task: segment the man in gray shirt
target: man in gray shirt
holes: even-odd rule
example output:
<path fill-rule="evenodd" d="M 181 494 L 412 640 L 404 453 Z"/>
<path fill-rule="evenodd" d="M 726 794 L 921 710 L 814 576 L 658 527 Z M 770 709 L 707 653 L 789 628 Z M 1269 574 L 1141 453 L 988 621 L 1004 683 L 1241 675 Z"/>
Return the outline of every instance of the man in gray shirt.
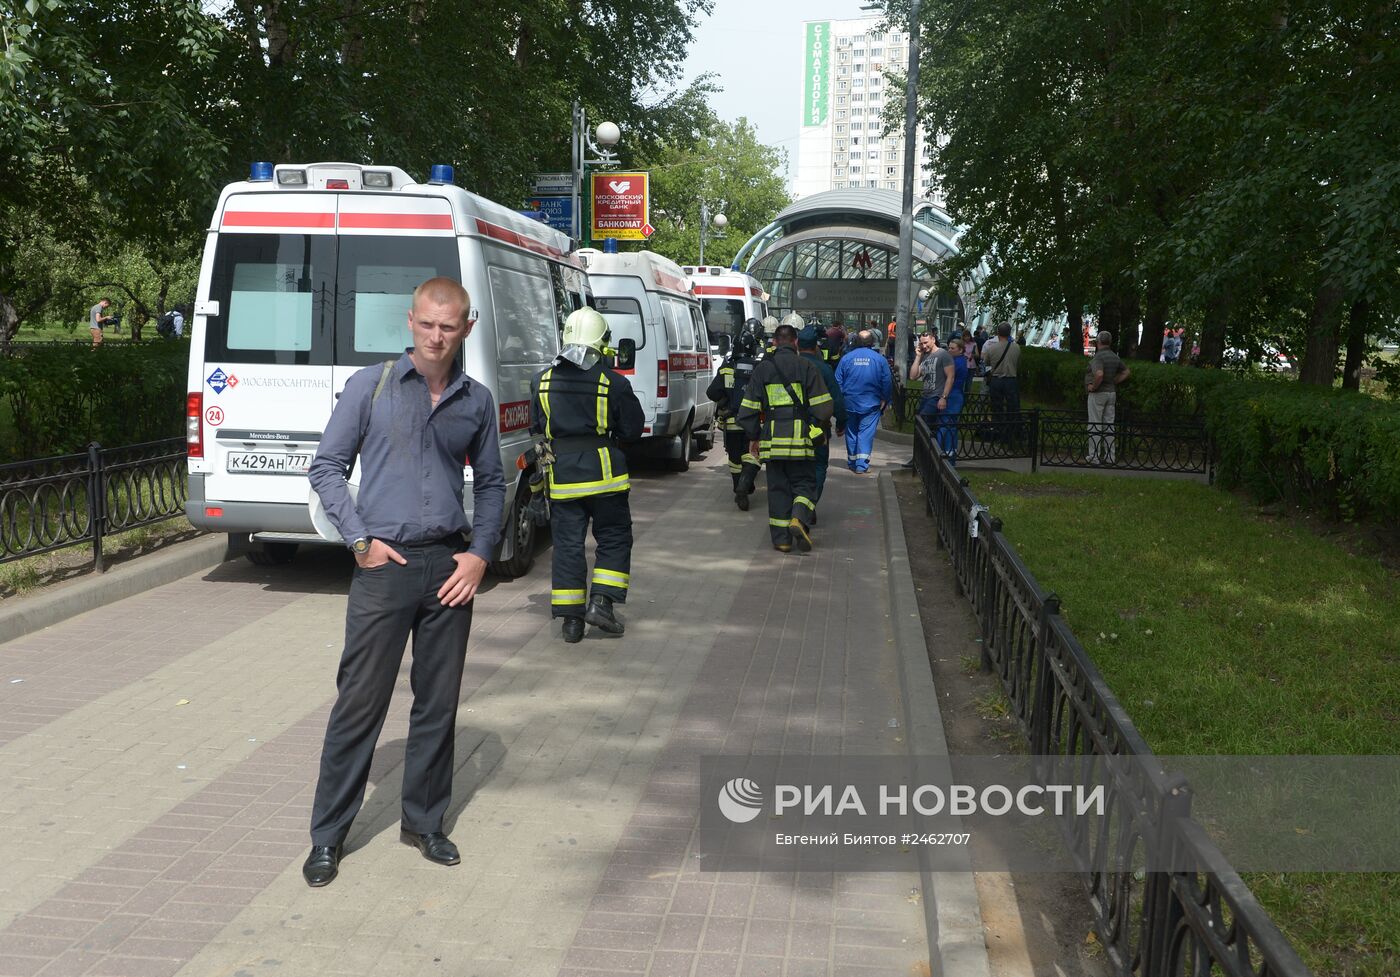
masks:
<path fill-rule="evenodd" d="M 403 772 L 401 838 L 436 864 L 457 865 L 461 855 L 442 832 L 442 821 L 450 801 L 456 716 L 474 597 L 501 532 L 505 498 L 496 409 L 491 393 L 456 366 L 457 354 L 472 328 L 467 290 L 450 278 L 433 278 L 416 288 L 407 321 L 415 344 L 396 361 L 363 369 L 349 379 L 324 433 L 308 476 L 332 523 L 349 543 L 357 562 L 347 604 L 346 639 L 337 677 L 338 697 L 328 722 L 311 820 L 312 849 L 302 873 L 313 888 L 335 879 L 345 839 L 363 799 L 375 744 L 386 715 L 407 640 L 413 635 L 412 687 L 414 694 Z M 464 544 L 464 462 L 472 464 L 474 512 L 470 547 Z M 346 479 L 359 455 L 363 475 L 357 500 L 350 499 Z"/>
<path fill-rule="evenodd" d="M 1096 336 L 1097 351 L 1087 367 L 1085 377 L 1087 395 L 1088 433 L 1088 463 L 1112 465 L 1115 459 L 1115 443 L 1113 429 L 1116 417 L 1116 387 L 1129 378 L 1130 372 L 1121 359 L 1111 348 L 1112 334 L 1101 329 Z"/>
<path fill-rule="evenodd" d="M 103 328 L 113 317 L 105 313 L 110 305 L 110 299 L 104 296 L 89 311 L 90 330 L 92 337 L 92 344 L 94 348 L 103 342 Z"/>
<path fill-rule="evenodd" d="M 982 361 L 987 371 L 986 382 L 992 414 L 1020 413 L 1018 369 L 1022 346 L 1012 340 L 1010 322 L 1002 322 L 997 326 L 996 336 L 987 340 L 983 346 Z M 1010 430 L 1019 431 L 1019 425 L 1012 425 Z M 995 432 L 1000 436 L 1002 432 L 999 424 Z"/>

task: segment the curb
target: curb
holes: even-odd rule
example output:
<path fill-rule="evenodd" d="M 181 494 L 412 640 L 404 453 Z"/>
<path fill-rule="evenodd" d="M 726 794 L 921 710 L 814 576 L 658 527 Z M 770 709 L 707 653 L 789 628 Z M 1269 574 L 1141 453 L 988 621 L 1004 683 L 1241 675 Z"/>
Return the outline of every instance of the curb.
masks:
<path fill-rule="evenodd" d="M 888 430 L 881 426 L 877 428 L 876 436 L 876 440 L 900 445 L 911 446 L 914 444 L 915 437 L 913 433 L 907 433 Z"/>
<path fill-rule="evenodd" d="M 915 777 L 928 782 L 933 778 L 923 777 L 918 759 L 947 756 L 948 752 L 937 696 L 932 680 L 896 492 L 890 473 L 879 475 L 879 495 L 885 530 L 885 549 L 891 610 L 891 624 L 900 665 L 902 703 L 906 714 L 908 754 L 915 760 Z M 990 977 L 990 968 L 978 894 L 971 866 L 954 871 L 931 871 L 929 849 L 920 845 L 920 873 L 930 953 L 939 961 L 933 973 L 971 977 Z M 961 818 L 949 818 L 949 830 L 961 831 Z"/>
<path fill-rule="evenodd" d="M 0 643 L 8 642 L 86 612 L 150 590 L 214 566 L 227 559 L 228 543 L 223 533 L 176 544 L 159 552 L 144 555 L 120 565 L 103 574 L 94 573 L 56 586 L 32 597 L 8 598 L 0 612 Z"/>

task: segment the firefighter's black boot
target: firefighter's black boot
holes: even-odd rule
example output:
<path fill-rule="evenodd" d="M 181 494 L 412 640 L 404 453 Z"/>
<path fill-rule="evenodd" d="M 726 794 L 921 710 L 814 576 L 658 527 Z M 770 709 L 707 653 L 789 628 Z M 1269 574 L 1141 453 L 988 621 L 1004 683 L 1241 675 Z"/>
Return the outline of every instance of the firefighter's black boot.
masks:
<path fill-rule="evenodd" d="M 736 491 L 734 498 L 737 507 L 744 512 L 750 510 L 750 501 L 747 493 L 742 491 Z"/>
<path fill-rule="evenodd" d="M 615 617 L 613 610 L 611 598 L 603 595 L 595 595 L 590 598 L 585 614 L 584 620 L 589 624 L 599 628 L 607 633 L 616 634 L 624 634 L 624 624 Z"/>
<path fill-rule="evenodd" d="M 585 623 L 583 618 L 573 616 L 563 617 L 562 627 L 564 642 L 569 643 L 577 643 L 581 641 L 585 628 Z"/>

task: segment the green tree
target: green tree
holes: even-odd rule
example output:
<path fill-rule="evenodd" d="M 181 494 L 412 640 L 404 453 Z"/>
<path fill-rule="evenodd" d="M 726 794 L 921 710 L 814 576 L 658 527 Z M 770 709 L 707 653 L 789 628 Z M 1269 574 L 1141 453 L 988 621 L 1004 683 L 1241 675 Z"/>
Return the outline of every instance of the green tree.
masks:
<path fill-rule="evenodd" d="M 657 231 L 644 247 L 685 265 L 698 262 L 701 202 L 707 202 L 711 216 L 722 211 L 729 220 L 722 238 L 707 232 L 705 263 L 729 265 L 738 249 L 790 202 L 785 186 L 786 153 L 760 143 L 751 124 L 744 117 L 730 124 L 710 116 L 696 139 L 682 143 L 661 143 L 654 155 L 640 162 L 642 167 L 651 171 L 651 220 Z"/>

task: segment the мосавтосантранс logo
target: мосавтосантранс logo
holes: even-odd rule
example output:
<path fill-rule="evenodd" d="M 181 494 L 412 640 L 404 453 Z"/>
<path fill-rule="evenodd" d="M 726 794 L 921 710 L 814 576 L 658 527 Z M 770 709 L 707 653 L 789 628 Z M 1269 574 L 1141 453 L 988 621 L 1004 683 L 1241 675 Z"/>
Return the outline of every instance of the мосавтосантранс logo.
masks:
<path fill-rule="evenodd" d="M 725 783 L 718 796 L 718 803 L 721 813 L 730 821 L 736 823 L 746 823 L 757 817 L 762 808 L 762 791 L 754 781 L 744 778 L 735 778 Z"/>

